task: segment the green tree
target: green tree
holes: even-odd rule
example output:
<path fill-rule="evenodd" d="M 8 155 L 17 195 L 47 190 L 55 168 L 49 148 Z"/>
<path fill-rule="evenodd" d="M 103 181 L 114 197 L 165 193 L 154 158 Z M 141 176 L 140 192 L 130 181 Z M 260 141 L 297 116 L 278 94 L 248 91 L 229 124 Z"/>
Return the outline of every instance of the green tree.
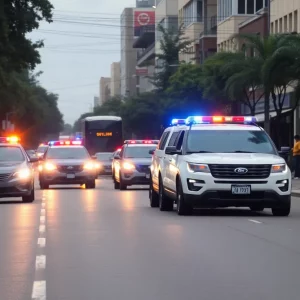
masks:
<path fill-rule="evenodd" d="M 109 115 L 120 116 L 122 111 L 123 105 L 123 104 L 122 100 L 120 96 L 114 96 L 116 97 L 112 97 L 100 106 L 95 108 L 94 111 L 94 115 L 102 115 L 104 116 Z"/>
<path fill-rule="evenodd" d="M 81 132 L 82 130 L 81 122 L 84 118 L 92 116 L 94 116 L 94 113 L 88 112 L 90 113 L 85 113 L 80 116 L 74 123 L 73 128 L 73 133 L 77 132 Z"/>
<path fill-rule="evenodd" d="M 160 51 L 156 54 L 156 58 L 158 63 L 155 74 L 151 78 L 154 85 L 158 91 L 165 91 L 169 86 L 169 80 L 171 76 L 175 73 L 180 62 L 179 59 L 179 53 L 183 53 L 187 51 L 191 45 L 193 41 L 188 39 L 184 35 L 184 31 L 181 25 L 178 30 L 170 29 L 165 29 L 162 25 L 158 25 L 158 31 L 161 33 L 162 37 L 160 41 Z"/>

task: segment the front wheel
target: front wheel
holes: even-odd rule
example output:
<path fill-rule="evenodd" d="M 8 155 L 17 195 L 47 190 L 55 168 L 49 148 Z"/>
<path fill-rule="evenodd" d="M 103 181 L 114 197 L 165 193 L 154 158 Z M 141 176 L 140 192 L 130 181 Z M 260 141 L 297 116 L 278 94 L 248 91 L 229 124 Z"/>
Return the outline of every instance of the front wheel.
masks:
<path fill-rule="evenodd" d="M 119 182 L 120 180 L 119 185 L 120 190 L 126 190 L 127 189 L 127 185 L 122 182 L 121 173 L 119 175 Z"/>
<path fill-rule="evenodd" d="M 42 181 L 40 181 L 40 187 L 42 190 L 45 189 L 49 189 L 49 184 L 46 183 Z"/>
<path fill-rule="evenodd" d="M 289 216 L 291 208 L 291 204 L 290 202 L 287 204 L 283 205 L 279 208 L 272 208 L 272 214 L 275 216 L 280 216 L 284 217 L 285 216 Z"/>
<path fill-rule="evenodd" d="M 90 180 L 92 181 L 88 181 L 86 184 L 86 189 L 95 189 L 96 185 L 95 180 Z"/>
<path fill-rule="evenodd" d="M 177 191 L 177 214 L 182 216 L 185 215 L 191 215 L 193 211 L 193 209 L 190 205 L 185 202 L 184 196 L 182 188 L 182 184 L 180 178 L 177 181 L 176 189 Z"/>
<path fill-rule="evenodd" d="M 153 187 L 153 183 L 151 177 L 150 180 L 149 193 L 150 207 L 159 207 L 159 196 L 155 191 Z"/>
<path fill-rule="evenodd" d="M 34 186 L 33 186 L 30 194 L 22 197 L 22 202 L 27 203 L 32 203 L 35 199 L 35 193 Z"/>
<path fill-rule="evenodd" d="M 159 205 L 160 211 L 172 211 L 173 209 L 173 203 L 174 203 L 172 199 L 165 195 L 164 187 L 163 184 L 161 176 L 159 179 Z"/>

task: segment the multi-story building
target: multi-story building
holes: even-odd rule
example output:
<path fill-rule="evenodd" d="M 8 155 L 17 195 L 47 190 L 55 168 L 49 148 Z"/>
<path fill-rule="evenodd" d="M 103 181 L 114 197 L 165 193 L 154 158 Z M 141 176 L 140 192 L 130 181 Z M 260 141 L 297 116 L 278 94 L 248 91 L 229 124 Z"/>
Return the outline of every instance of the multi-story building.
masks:
<path fill-rule="evenodd" d="M 136 62 L 136 71 L 135 75 L 136 79 L 136 90 L 138 94 L 150 91 L 154 88 L 151 82 L 151 77 L 154 73 L 155 57 L 155 8 L 134 8 L 134 39 L 133 48 L 138 49 L 137 53 Z"/>
<path fill-rule="evenodd" d="M 100 87 L 99 93 L 100 97 L 100 105 L 104 104 L 110 97 L 111 95 L 110 86 L 111 82 L 111 78 L 107 77 L 102 77 L 100 78 L 100 82 L 99 89 Z"/>
<path fill-rule="evenodd" d="M 265 8 L 268 6 L 269 0 L 218 0 L 217 28 L 217 42 L 218 50 L 232 51 L 238 49 L 238 43 L 234 37 L 236 34 L 240 32 L 240 27 L 242 23 L 246 24 L 252 20 L 257 19 L 260 14 L 264 14 Z"/>
<path fill-rule="evenodd" d="M 133 22 L 133 18 L 134 20 L 133 14 L 134 8 L 125 8 L 121 15 L 121 59 L 120 63 L 121 75 L 120 82 L 121 80 L 121 89 L 120 93 L 123 97 L 136 95 L 136 65 L 137 49 L 133 48 L 134 37 Z"/>
<path fill-rule="evenodd" d="M 98 107 L 99 105 L 100 107 L 100 100 L 98 96 L 94 96 L 94 108 Z"/>
<path fill-rule="evenodd" d="M 113 62 L 111 65 L 111 72 L 110 91 L 111 97 L 120 95 L 121 93 L 121 77 L 120 62 Z"/>

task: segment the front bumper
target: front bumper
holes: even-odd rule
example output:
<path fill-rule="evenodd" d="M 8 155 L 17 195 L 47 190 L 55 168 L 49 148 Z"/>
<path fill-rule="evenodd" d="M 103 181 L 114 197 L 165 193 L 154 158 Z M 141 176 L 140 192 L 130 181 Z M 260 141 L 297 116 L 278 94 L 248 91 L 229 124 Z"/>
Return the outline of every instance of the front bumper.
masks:
<path fill-rule="evenodd" d="M 39 173 L 39 181 L 51 185 L 56 185 L 63 184 L 61 185 L 70 184 L 83 184 L 87 182 L 88 181 L 94 180 L 96 179 L 98 174 L 95 170 L 91 171 L 84 171 L 72 173 L 65 173 L 57 171 L 53 171 L 49 172 L 45 171 Z"/>
<path fill-rule="evenodd" d="M 126 185 L 146 185 L 150 184 L 150 170 L 149 173 L 141 173 L 135 170 L 136 171 L 130 172 L 126 172 L 122 171 L 121 174 L 122 183 Z"/>
<path fill-rule="evenodd" d="M 291 176 L 290 172 L 280 174 L 271 174 L 267 179 L 253 179 L 249 180 L 243 179 L 218 179 L 213 177 L 209 174 L 189 173 L 187 179 L 182 181 L 183 193 L 186 201 L 195 207 L 227 207 L 231 206 L 238 207 L 247 207 L 255 205 L 259 205 L 268 208 L 278 207 L 291 200 Z M 250 186 L 251 191 L 250 194 L 232 194 L 232 187 L 235 185 L 239 186 L 241 185 Z M 195 182 L 191 186 L 191 181 Z"/>
<path fill-rule="evenodd" d="M 112 169 L 111 165 L 109 166 L 100 166 L 100 168 L 98 170 L 98 174 L 101 175 L 111 175 L 112 173 Z"/>
<path fill-rule="evenodd" d="M 9 197 L 19 197 L 31 195 L 30 194 L 33 188 L 33 179 L 31 178 L 26 181 L 15 179 L 5 182 L 0 182 L 0 198 Z"/>

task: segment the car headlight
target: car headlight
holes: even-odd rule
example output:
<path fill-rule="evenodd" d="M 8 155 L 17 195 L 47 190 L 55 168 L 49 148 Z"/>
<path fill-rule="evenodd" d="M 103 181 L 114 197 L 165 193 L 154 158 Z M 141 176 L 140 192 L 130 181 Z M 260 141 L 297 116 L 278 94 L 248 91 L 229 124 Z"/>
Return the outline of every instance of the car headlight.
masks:
<path fill-rule="evenodd" d="M 126 170 L 131 171 L 135 169 L 135 165 L 131 163 L 127 162 L 124 162 L 122 166 L 123 169 Z"/>
<path fill-rule="evenodd" d="M 16 176 L 20 179 L 27 179 L 31 177 L 32 175 L 31 170 L 27 168 L 23 168 L 25 169 L 22 169 L 16 172 L 15 175 Z"/>
<path fill-rule="evenodd" d="M 282 172 L 286 171 L 286 164 L 275 164 L 277 165 L 272 165 L 271 173 L 282 173 Z"/>
<path fill-rule="evenodd" d="M 56 170 L 57 169 L 56 165 L 55 165 L 51 163 L 45 163 L 44 168 L 46 169 L 44 170 L 51 171 Z"/>
<path fill-rule="evenodd" d="M 187 167 L 189 172 L 193 172 L 193 173 L 197 172 L 206 173 L 210 173 L 210 170 L 207 164 L 188 163 L 187 162 Z"/>
<path fill-rule="evenodd" d="M 92 162 L 88 162 L 84 164 L 84 169 L 87 170 L 91 170 L 95 169 L 96 165 L 96 164 Z"/>
<path fill-rule="evenodd" d="M 96 163 L 95 166 L 95 168 L 100 169 L 102 167 L 101 163 Z"/>

